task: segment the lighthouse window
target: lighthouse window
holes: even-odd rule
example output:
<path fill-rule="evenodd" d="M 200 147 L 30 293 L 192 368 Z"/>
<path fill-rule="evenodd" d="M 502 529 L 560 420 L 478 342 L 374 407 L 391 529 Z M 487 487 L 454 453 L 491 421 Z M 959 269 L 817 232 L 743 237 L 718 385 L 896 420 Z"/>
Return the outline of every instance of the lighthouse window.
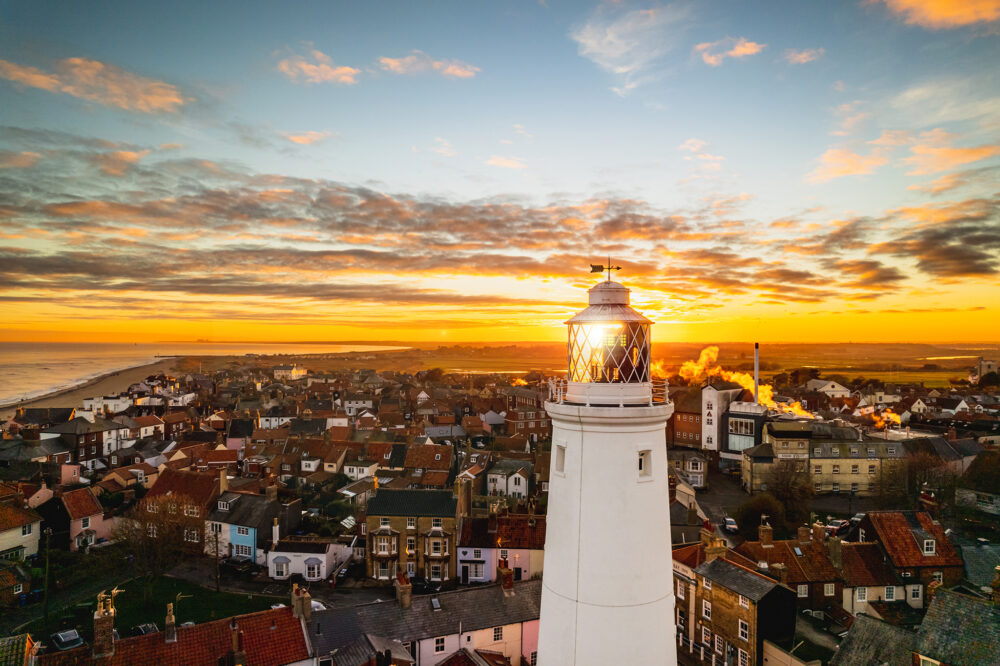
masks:
<path fill-rule="evenodd" d="M 652 473 L 651 456 L 651 451 L 647 450 L 645 451 L 640 451 L 638 455 L 638 472 L 640 477 L 650 477 Z"/>
<path fill-rule="evenodd" d="M 566 447 L 563 445 L 556 445 L 555 467 L 555 471 L 559 473 L 564 473 L 565 469 L 565 453 Z"/>

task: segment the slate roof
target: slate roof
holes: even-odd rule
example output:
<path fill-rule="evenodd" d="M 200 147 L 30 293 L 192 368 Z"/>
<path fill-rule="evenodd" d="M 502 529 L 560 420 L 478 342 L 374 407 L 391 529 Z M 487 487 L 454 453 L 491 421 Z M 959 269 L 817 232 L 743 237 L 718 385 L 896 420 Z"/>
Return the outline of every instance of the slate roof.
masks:
<path fill-rule="evenodd" d="M 367 516 L 403 516 L 456 517 L 457 500 L 449 490 L 399 490 L 381 489 L 367 502 Z"/>
<path fill-rule="evenodd" d="M 62 499 L 64 505 L 71 519 L 73 520 L 98 514 L 103 514 L 103 508 L 92 492 L 89 488 L 81 488 L 63 494 Z"/>
<path fill-rule="evenodd" d="M 167 644 L 161 631 L 115 641 L 115 655 L 94 660 L 90 645 L 68 651 L 41 655 L 38 659 L 39 666 L 81 666 L 92 664 L 103 666 L 135 666 L 141 664 L 155 664 L 175 666 L 201 666 L 218 663 L 230 651 L 232 644 L 231 618 L 227 618 L 187 627 L 177 626 L 177 642 Z M 238 627 L 243 634 L 243 644 L 247 663 L 256 666 L 278 666 L 305 660 L 310 657 L 309 648 L 302 631 L 300 620 L 294 617 L 289 606 L 235 617 Z"/>
<path fill-rule="evenodd" d="M 367 634 L 361 634 L 352 643 L 337 650 L 334 656 L 335 666 L 367 666 L 374 661 L 375 655 L 389 650 L 394 664 L 411 664 L 415 662 L 408 652 L 399 641 L 395 641 Z"/>
<path fill-rule="evenodd" d="M 240 493 L 226 493 L 218 499 L 228 499 L 230 510 L 219 509 L 217 502 L 208 514 L 206 520 L 234 525 L 258 528 L 259 532 L 263 530 L 267 534 L 258 534 L 258 537 L 265 537 L 269 541 L 271 537 L 270 529 L 274 518 L 281 514 L 283 507 L 277 500 L 271 500 L 265 496 Z"/>
<path fill-rule="evenodd" d="M 917 632 L 915 651 L 919 654 L 953 666 L 988 664 L 1000 664 L 1000 609 L 987 601 L 982 601 L 954 592 L 942 589 L 935 595 Z"/>
<path fill-rule="evenodd" d="M 830 662 L 830 666 L 881 666 L 885 664 L 900 665 L 912 663 L 912 653 L 916 640 L 916 633 L 864 614 L 860 612 Z"/>
<path fill-rule="evenodd" d="M 695 572 L 715 583 L 755 601 L 759 601 L 779 584 L 772 579 L 748 570 L 721 558 L 716 558 L 709 562 L 704 562 L 696 568 Z"/>
<path fill-rule="evenodd" d="M 403 610 L 394 602 L 381 602 L 314 612 L 308 626 L 311 640 L 317 654 L 325 654 L 348 645 L 362 632 L 406 642 L 459 633 L 459 625 L 466 632 L 539 619 L 541 579 L 514 583 L 514 596 L 506 597 L 499 585 L 493 585 L 463 589 L 436 595 L 413 595 L 411 609 Z M 432 610 L 431 598 L 439 599 L 440 610 Z"/>
<path fill-rule="evenodd" d="M 995 567 L 1000 566 L 1000 544 L 987 544 L 983 545 L 960 545 L 961 552 L 965 567 L 965 576 L 968 581 L 978 586 L 988 586 L 995 577 Z"/>

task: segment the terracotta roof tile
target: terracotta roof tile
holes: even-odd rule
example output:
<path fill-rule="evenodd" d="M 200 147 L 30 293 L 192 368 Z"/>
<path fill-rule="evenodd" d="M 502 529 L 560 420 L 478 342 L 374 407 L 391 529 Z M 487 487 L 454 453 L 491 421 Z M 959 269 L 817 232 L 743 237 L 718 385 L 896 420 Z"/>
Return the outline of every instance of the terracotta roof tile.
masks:
<path fill-rule="evenodd" d="M 39 666 L 76 666 L 86 664 L 95 664 L 101 666 L 131 666 L 142 664 L 181 666 L 202 666 L 206 664 L 216 664 L 231 650 L 232 636 L 229 618 L 187 627 L 177 627 L 177 640 L 173 643 L 166 643 L 162 632 L 120 640 L 115 643 L 114 656 L 93 659 L 90 645 L 66 652 L 43 655 L 38 658 Z M 278 666 L 309 659 L 309 651 L 300 620 L 294 617 L 290 608 L 286 607 L 236 617 L 237 626 L 243 635 L 243 645 L 248 664 L 255 666 Z"/>
<path fill-rule="evenodd" d="M 218 493 L 218 475 L 211 473 L 204 473 L 182 470 L 174 470 L 168 468 L 162 472 L 148 493 L 146 497 L 155 497 L 161 495 L 184 495 L 200 506 L 206 507 L 214 500 Z"/>
<path fill-rule="evenodd" d="M 408 448 L 404 467 L 412 469 L 450 470 L 453 452 L 452 447 L 445 445 L 413 445 Z"/>
<path fill-rule="evenodd" d="M 64 505 L 71 519 L 74 520 L 98 514 L 103 514 L 103 509 L 99 502 L 89 488 L 81 488 L 63 494 L 62 499 Z"/>
<path fill-rule="evenodd" d="M 898 567 L 939 566 L 962 566 L 962 559 L 949 540 L 942 526 L 934 521 L 927 512 L 910 512 L 906 513 L 898 511 L 876 511 L 867 513 L 877 533 L 879 540 L 893 564 Z M 923 536 L 920 532 L 926 533 L 928 537 L 935 540 L 935 555 L 925 555 L 923 551 Z"/>

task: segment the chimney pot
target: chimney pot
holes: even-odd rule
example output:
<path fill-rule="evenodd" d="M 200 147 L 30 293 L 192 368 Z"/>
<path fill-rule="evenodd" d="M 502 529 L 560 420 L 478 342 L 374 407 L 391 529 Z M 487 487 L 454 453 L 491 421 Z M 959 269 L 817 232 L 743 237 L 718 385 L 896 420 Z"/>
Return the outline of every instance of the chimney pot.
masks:
<path fill-rule="evenodd" d="M 834 537 L 827 541 L 828 554 L 832 565 L 839 571 L 843 569 L 842 560 L 842 540 L 838 537 Z"/>
<path fill-rule="evenodd" d="M 165 621 L 164 636 L 166 643 L 174 643 L 177 639 L 176 624 L 173 607 L 173 603 L 168 603 Z"/>
<path fill-rule="evenodd" d="M 817 521 L 812 526 L 813 541 L 821 544 L 825 541 L 826 535 L 826 528 L 821 522 Z"/>
<path fill-rule="evenodd" d="M 773 537 L 773 529 L 769 524 L 764 523 L 759 526 L 758 534 L 760 543 L 762 548 L 771 548 L 773 545 L 772 541 Z"/>

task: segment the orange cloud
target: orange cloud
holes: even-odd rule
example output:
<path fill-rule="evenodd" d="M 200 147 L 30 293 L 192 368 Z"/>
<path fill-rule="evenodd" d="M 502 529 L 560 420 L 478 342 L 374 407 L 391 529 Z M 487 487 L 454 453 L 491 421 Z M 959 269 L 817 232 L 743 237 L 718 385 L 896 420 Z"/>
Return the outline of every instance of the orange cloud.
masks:
<path fill-rule="evenodd" d="M 735 38 L 728 37 L 714 42 L 697 44 L 693 50 L 700 54 L 704 62 L 711 66 L 720 66 L 726 57 L 741 58 L 759 53 L 765 48 L 766 44 L 757 43 L 743 38 Z"/>
<path fill-rule="evenodd" d="M 488 165 L 511 169 L 523 169 L 527 167 L 522 158 L 510 158 L 494 155 L 484 162 Z"/>
<path fill-rule="evenodd" d="M 975 24 L 996 21 L 1000 16 L 1000 0 L 870 0 L 874 2 L 883 2 L 895 14 L 904 18 L 905 23 L 931 29 L 948 29 Z"/>
<path fill-rule="evenodd" d="M 123 176 L 132 166 L 140 161 L 144 157 L 149 154 L 149 150 L 141 151 L 116 151 L 109 153 L 103 153 L 94 155 L 92 159 L 100 168 L 105 175 L 114 176 Z"/>
<path fill-rule="evenodd" d="M 178 88 L 170 84 L 138 75 L 109 64 L 83 58 L 67 58 L 57 63 L 55 74 L 40 69 L 0 60 L 0 76 L 21 85 L 38 88 L 52 92 L 62 92 L 82 99 L 125 110 L 149 113 L 174 112 L 190 100 L 183 97 Z"/>
<path fill-rule="evenodd" d="M 26 151 L 18 153 L 6 151 L 0 151 L 0 168 L 28 168 L 35 165 L 41 157 L 40 153 Z"/>
<path fill-rule="evenodd" d="M 303 80 L 307 83 L 324 83 L 328 82 L 352 85 L 357 82 L 356 76 L 360 73 L 360 69 L 342 65 L 335 66 L 330 56 L 316 49 L 310 48 L 311 61 L 302 56 L 294 55 L 279 62 L 278 69 L 290 79 L 297 82 Z"/>
<path fill-rule="evenodd" d="M 904 159 L 903 162 L 910 164 L 914 167 L 907 175 L 924 175 L 947 171 L 959 166 L 989 158 L 1000 153 L 1000 144 L 986 145 L 974 147 L 953 147 L 952 144 L 956 136 L 939 128 L 920 134 L 920 143 L 911 147 L 912 156 Z"/>
<path fill-rule="evenodd" d="M 784 56 L 786 61 L 792 64 L 805 64 L 813 61 L 819 58 L 825 53 L 825 49 L 820 48 L 814 49 L 787 49 Z"/>
<path fill-rule="evenodd" d="M 871 174 L 879 167 L 887 163 L 888 159 L 878 148 L 868 155 L 862 155 L 846 149 L 828 149 L 820 158 L 820 166 L 806 177 L 808 181 L 814 183 L 819 183 L 846 176 Z"/>
<path fill-rule="evenodd" d="M 331 132 L 327 131 L 309 131 L 299 134 L 284 133 L 285 138 L 294 143 L 301 145 L 310 145 L 322 141 L 331 136 Z"/>
<path fill-rule="evenodd" d="M 396 74 L 412 74 L 427 71 L 434 71 L 446 77 L 453 78 L 473 78 L 481 69 L 459 60 L 435 60 L 425 53 L 419 50 L 413 50 L 411 54 L 400 58 L 380 57 L 378 61 L 381 68 L 386 71 Z"/>

